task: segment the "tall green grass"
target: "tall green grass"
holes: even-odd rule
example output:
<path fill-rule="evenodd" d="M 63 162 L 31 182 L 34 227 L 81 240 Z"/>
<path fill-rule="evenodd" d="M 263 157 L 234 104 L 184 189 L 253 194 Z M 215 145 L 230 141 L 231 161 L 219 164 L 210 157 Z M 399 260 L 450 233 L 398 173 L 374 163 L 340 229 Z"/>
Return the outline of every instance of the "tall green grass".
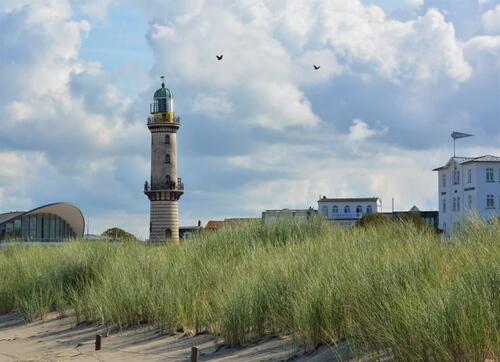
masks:
<path fill-rule="evenodd" d="M 398 360 L 482 360 L 500 355 L 500 222 L 487 225 L 473 220 L 459 233 L 446 241 L 436 234 L 415 228 L 410 222 L 347 230 L 335 229 L 318 219 L 307 224 L 283 223 L 268 225 L 256 223 L 238 227 L 227 227 L 216 233 L 205 233 L 179 245 L 146 246 L 136 242 L 114 243 L 99 242 L 95 243 L 74 242 L 55 247 L 35 246 L 11 246 L 0 249 L 0 312 L 19 311 L 29 320 L 40 318 L 48 311 L 74 309 L 77 319 L 116 325 L 121 328 L 149 323 L 168 331 L 182 330 L 193 334 L 207 331 L 229 344 L 245 345 L 251 341 L 269 335 L 291 334 L 310 351 L 321 344 L 335 344 L 343 340 L 364 351 L 388 351 Z"/>

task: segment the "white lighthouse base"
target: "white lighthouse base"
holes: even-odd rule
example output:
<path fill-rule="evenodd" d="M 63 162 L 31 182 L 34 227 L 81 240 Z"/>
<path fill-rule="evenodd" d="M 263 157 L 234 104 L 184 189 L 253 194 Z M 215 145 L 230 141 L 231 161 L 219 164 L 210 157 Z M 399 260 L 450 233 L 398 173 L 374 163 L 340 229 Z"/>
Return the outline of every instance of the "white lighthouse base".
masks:
<path fill-rule="evenodd" d="M 172 241 L 177 242 L 179 239 L 179 205 L 178 201 L 150 201 L 150 218 L 151 222 L 150 231 L 150 242 L 159 242 Z"/>

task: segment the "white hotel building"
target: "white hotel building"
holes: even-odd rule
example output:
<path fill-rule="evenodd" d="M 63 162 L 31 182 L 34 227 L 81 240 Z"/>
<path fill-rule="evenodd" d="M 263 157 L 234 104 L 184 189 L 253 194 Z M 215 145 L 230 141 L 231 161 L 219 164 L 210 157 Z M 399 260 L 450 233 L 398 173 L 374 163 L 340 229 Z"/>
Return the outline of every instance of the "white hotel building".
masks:
<path fill-rule="evenodd" d="M 439 218 L 439 228 L 446 233 L 451 233 L 457 226 L 460 221 L 469 214 L 473 213 L 486 220 L 496 217 L 500 217 L 500 157 L 488 155 L 474 158 L 466 157 L 453 157 L 443 166 L 433 170 L 438 172 Z"/>
<path fill-rule="evenodd" d="M 381 201 L 378 197 L 364 198 L 328 198 L 325 195 L 318 200 L 318 211 L 319 215 L 323 216 L 337 225 L 346 226 L 351 226 L 365 214 L 377 213 L 381 211 Z"/>

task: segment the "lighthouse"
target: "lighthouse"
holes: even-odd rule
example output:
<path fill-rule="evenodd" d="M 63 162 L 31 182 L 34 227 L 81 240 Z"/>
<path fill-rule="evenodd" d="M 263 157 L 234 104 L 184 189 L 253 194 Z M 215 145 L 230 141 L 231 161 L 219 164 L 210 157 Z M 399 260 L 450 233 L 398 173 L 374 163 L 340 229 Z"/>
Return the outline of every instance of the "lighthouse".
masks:
<path fill-rule="evenodd" d="M 172 92 L 166 87 L 163 75 L 161 86 L 154 94 L 153 102 L 150 106 L 150 115 L 147 121 L 147 125 L 151 133 L 151 174 L 150 181 L 144 183 L 144 192 L 150 202 L 150 242 L 179 241 L 179 200 L 184 192 L 184 186 L 177 172 L 177 132 L 180 127 L 180 118 L 175 116 L 173 96 Z"/>

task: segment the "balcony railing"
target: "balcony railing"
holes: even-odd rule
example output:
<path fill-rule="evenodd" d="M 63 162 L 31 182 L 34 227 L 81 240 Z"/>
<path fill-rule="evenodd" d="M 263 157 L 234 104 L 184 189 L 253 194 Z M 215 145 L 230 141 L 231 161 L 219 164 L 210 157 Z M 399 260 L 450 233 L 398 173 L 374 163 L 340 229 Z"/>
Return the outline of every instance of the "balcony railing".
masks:
<path fill-rule="evenodd" d="M 149 116 L 147 120 L 147 125 L 157 123 L 161 124 L 166 123 L 173 123 L 180 124 L 181 122 L 180 117 L 175 117 L 173 120 L 173 122 L 168 121 L 168 119 L 166 118 L 156 118 L 152 116 Z"/>
<path fill-rule="evenodd" d="M 171 190 L 172 191 L 183 191 L 184 189 L 184 185 L 180 178 L 178 178 L 177 182 L 173 181 L 167 182 L 160 184 L 151 184 L 151 185 L 146 181 L 144 185 L 144 192 L 155 191 Z"/>

